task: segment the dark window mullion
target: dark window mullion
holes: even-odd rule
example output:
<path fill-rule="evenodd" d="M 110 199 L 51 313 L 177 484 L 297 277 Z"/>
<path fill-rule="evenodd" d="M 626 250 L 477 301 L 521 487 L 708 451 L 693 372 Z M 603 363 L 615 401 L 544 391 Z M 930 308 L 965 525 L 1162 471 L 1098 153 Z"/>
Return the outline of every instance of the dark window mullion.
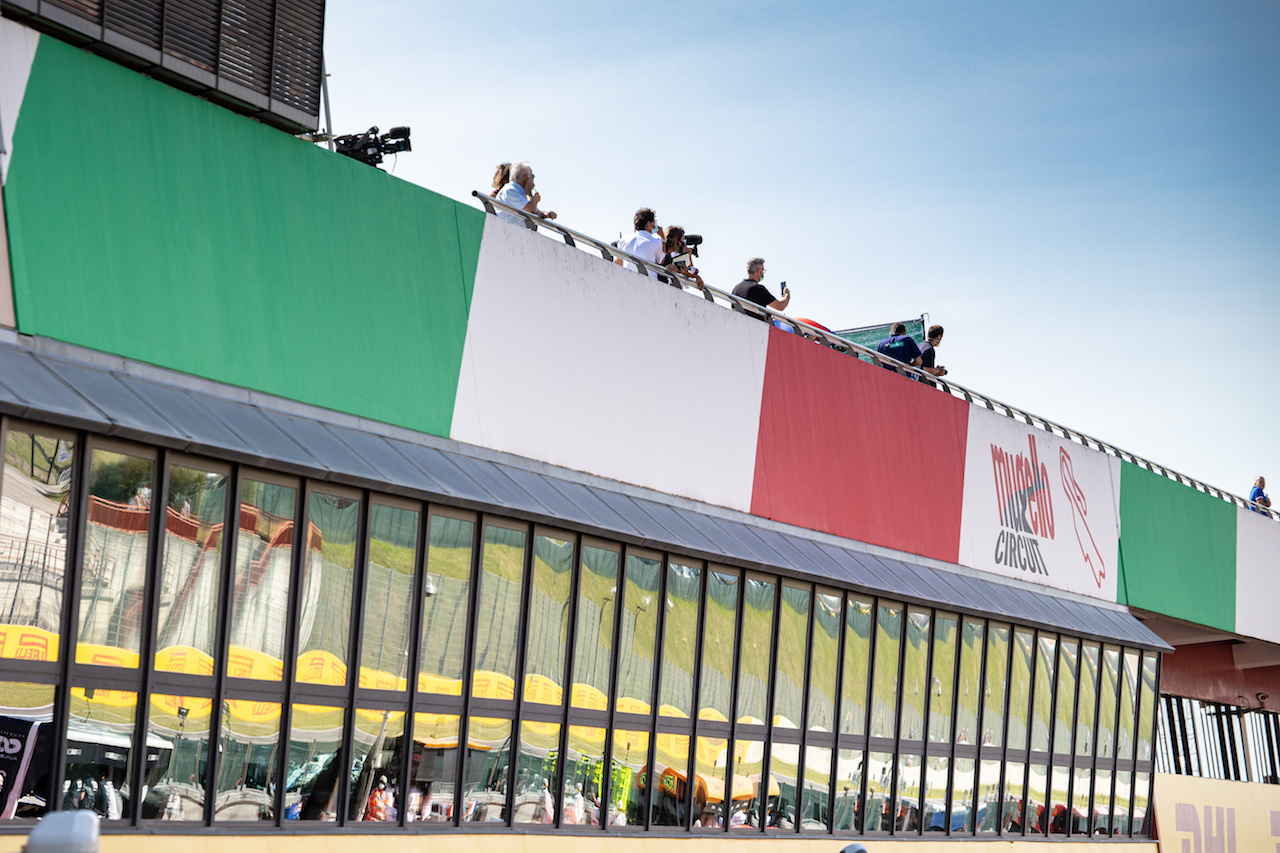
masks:
<path fill-rule="evenodd" d="M 212 825 L 215 812 L 218 774 L 220 769 L 223 716 L 221 709 L 225 701 L 226 687 L 226 663 L 229 643 L 235 560 L 238 544 L 241 477 L 240 466 L 233 463 L 228 477 L 226 511 L 221 544 L 222 548 L 218 602 L 217 634 L 214 655 L 214 691 L 211 711 L 208 758 L 206 772 L 204 815 L 205 825 Z"/>
<path fill-rule="evenodd" d="M 582 536 L 579 532 L 573 539 L 566 621 L 566 645 L 563 663 L 563 685 L 559 717 L 559 756 L 554 784 L 562 800 L 565 789 L 564 781 L 568 762 L 569 709 L 571 705 L 576 657 L 576 646 L 578 597 L 580 593 L 582 560 Z M 600 806 L 600 817 L 597 829 L 603 829 L 608 823 L 609 785 L 611 774 L 602 771 L 599 791 L 595 793 Z M 555 817 L 555 827 L 562 826 L 563 802 Z M 611 767 L 611 763 L 606 763 L 604 767 Z"/>
<path fill-rule="evenodd" d="M 527 636 L 533 580 L 533 561 L 536 543 L 536 529 L 530 525 L 527 529 L 523 558 L 521 601 L 516 634 L 515 682 L 513 688 L 515 705 L 509 744 L 507 778 L 507 789 L 504 824 L 508 826 L 514 825 L 514 811 L 523 719 L 525 671 L 527 656 Z"/>
<path fill-rule="evenodd" d="M 430 508 L 425 505 L 420 508 L 413 579 L 411 586 L 412 606 L 410 618 L 409 647 L 407 651 L 407 711 L 401 750 L 401 776 L 402 806 L 397 817 L 398 825 L 403 826 L 407 823 L 407 805 L 413 754 L 413 729 L 416 718 L 418 702 L 418 677 L 420 666 L 423 599 L 427 569 L 427 550 L 429 542 Z M 459 748 L 460 753 L 463 740 L 460 731 Z M 455 789 L 462 787 L 455 782 Z"/>
<path fill-rule="evenodd" d="M 160 569 L 161 539 L 165 532 L 164 519 L 169 481 L 166 449 L 159 448 L 153 461 L 153 498 L 148 509 L 148 546 L 140 605 L 139 646 L 133 747 L 129 756 L 130 766 L 125 778 L 132 791 L 142 791 L 146 784 L 147 733 L 149 721 L 149 688 L 154 672 L 155 629 L 154 618 L 158 595 L 157 575 Z M 137 826 L 141 813 L 141 797 L 130 796 L 127 815 L 121 815 L 132 825 Z"/>
<path fill-rule="evenodd" d="M 364 603 L 371 524 L 371 493 L 364 489 L 361 493 L 361 510 L 357 525 L 352 582 L 352 600 L 350 604 L 347 676 L 347 698 L 343 726 L 343 737 L 336 760 L 340 761 L 338 804 L 339 814 L 337 818 L 339 825 L 346 825 L 350 817 L 350 770 L 353 765 L 357 746 L 354 738 L 356 700 L 362 656 Z M 372 772 L 371 764 L 366 760 L 364 768 Z M 405 790 L 405 780 L 401 779 L 400 790 Z"/>
<path fill-rule="evenodd" d="M 704 644 L 707 601 L 709 590 L 709 568 L 705 565 L 699 570 L 698 621 L 695 633 L 694 668 L 692 675 L 691 715 L 692 730 L 690 736 L 686 782 L 686 812 L 688 816 L 690 832 L 695 818 L 692 811 L 697 775 L 697 742 L 699 734 L 699 697 L 701 682 L 701 669 Z M 726 781 L 725 795 L 732 803 L 732 777 Z M 664 564 L 669 572 L 670 554 L 664 554 Z M 665 614 L 666 594 L 661 599 L 660 611 Z M 730 769 L 730 761 L 726 758 L 726 774 Z M 662 697 L 655 695 L 655 705 Z M 722 809 L 726 803 L 722 799 Z M 727 824 L 727 815 L 723 818 Z"/>
<path fill-rule="evenodd" d="M 90 468 L 87 435 L 82 431 L 76 434 L 73 479 L 72 477 L 66 568 L 63 579 L 62 624 L 60 630 L 59 680 L 56 689 L 53 722 L 53 734 L 49 759 L 52 763 L 49 807 L 54 810 L 61 809 L 61 793 L 65 777 L 65 766 L 70 710 L 71 670 L 75 655 L 79 609 L 79 591 L 83 573 Z"/>
<path fill-rule="evenodd" d="M 280 759 L 275 769 L 276 783 L 273 806 L 276 825 L 283 825 L 284 791 L 287 779 L 288 755 L 291 747 L 292 707 L 296 681 L 296 663 L 301 603 L 299 590 L 304 562 L 307 558 L 308 544 L 307 537 L 310 501 L 312 490 L 309 480 L 300 484 L 300 499 L 296 505 L 290 562 L 290 579 L 287 608 L 283 670 L 285 695 L 281 710 Z"/>
<path fill-rule="evenodd" d="M 842 718 L 844 658 L 846 637 L 848 597 L 842 590 L 839 599 L 839 607 L 836 640 L 837 644 L 836 675 L 834 685 L 831 759 L 828 778 L 828 809 L 827 834 L 834 834 L 836 794 L 840 746 L 840 726 Z"/>

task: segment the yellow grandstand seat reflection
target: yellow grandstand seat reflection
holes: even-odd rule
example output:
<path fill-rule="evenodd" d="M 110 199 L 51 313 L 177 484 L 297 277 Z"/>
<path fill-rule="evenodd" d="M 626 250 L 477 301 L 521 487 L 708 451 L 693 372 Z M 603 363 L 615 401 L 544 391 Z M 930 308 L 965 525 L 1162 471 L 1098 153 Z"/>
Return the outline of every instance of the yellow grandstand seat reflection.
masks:
<path fill-rule="evenodd" d="M 446 695 L 461 696 L 462 684 L 460 679 L 452 678 L 420 672 L 418 683 L 418 692 L 440 695 Z"/>
<path fill-rule="evenodd" d="M 602 710 L 608 710 L 608 699 L 603 692 L 591 685 L 583 683 L 574 683 L 571 692 L 571 705 L 576 708 Z"/>
<path fill-rule="evenodd" d="M 514 700 L 514 679 L 503 674 L 484 670 L 477 670 L 474 675 L 472 687 L 472 697 L 477 698 L 502 699 Z"/>
<path fill-rule="evenodd" d="M 540 704 L 559 706 L 562 702 L 563 696 L 563 688 L 547 677 L 537 673 L 532 673 L 526 676 L 524 683 L 524 701 Z"/>
<path fill-rule="evenodd" d="M 232 677 L 261 680 L 280 681 L 283 676 L 283 661 L 263 652 L 231 643 L 228 650 L 228 661 L 227 674 Z"/>
<path fill-rule="evenodd" d="M 37 662 L 54 662 L 58 661 L 59 643 L 59 635 L 41 628 L 17 625 L 0 625 L 0 658 L 25 660 Z"/>

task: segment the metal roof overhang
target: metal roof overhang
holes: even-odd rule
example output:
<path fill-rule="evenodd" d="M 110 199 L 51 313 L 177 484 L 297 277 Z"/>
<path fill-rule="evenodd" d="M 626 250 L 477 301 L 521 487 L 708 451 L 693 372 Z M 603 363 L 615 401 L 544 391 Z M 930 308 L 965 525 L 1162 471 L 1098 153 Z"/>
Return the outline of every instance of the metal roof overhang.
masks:
<path fill-rule="evenodd" d="M 1075 598 L 983 576 L 958 566 L 950 570 L 846 546 L 834 537 L 540 463 L 55 342 L 0 336 L 0 412 L 17 417 L 155 444 L 186 453 L 206 455 L 314 478 L 505 515 L 723 563 L 840 585 L 898 599 L 1136 647 L 1169 651 L 1173 649 L 1121 606 Z"/>

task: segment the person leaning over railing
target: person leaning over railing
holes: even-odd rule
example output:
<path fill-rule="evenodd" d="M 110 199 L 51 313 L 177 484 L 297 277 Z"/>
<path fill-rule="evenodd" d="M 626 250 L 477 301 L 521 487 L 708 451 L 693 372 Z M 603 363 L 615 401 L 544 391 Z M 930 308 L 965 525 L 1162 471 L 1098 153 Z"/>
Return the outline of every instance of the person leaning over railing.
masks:
<path fill-rule="evenodd" d="M 685 240 L 685 229 L 679 226 L 669 226 L 666 231 L 663 247 L 664 253 L 661 263 L 664 267 L 692 279 L 699 288 L 705 289 L 705 285 L 696 268 L 691 265 L 692 258 L 687 244 Z M 681 287 L 681 282 L 674 278 L 669 281 L 672 286 Z"/>
<path fill-rule="evenodd" d="M 913 366 L 920 366 L 922 362 L 921 353 L 913 338 L 906 334 L 906 327 L 904 322 L 894 323 L 891 328 L 889 337 L 879 342 L 876 351 L 902 363 Z M 881 366 L 888 370 L 896 370 L 895 365 L 885 362 Z"/>
<path fill-rule="evenodd" d="M 775 299 L 769 290 L 761 284 L 765 271 L 765 262 L 763 258 L 758 257 L 750 259 L 747 266 L 747 278 L 735 286 L 732 291 L 733 295 L 777 311 L 783 311 L 790 304 L 791 294 L 784 281 L 782 285 L 782 295 L 781 299 Z"/>
<path fill-rule="evenodd" d="M 1256 480 L 1254 485 L 1249 495 L 1249 501 L 1261 507 L 1270 508 L 1272 505 L 1270 498 L 1266 495 L 1265 490 L 1266 481 L 1264 476 L 1259 476 Z M 1258 512 L 1257 507 L 1250 507 L 1251 511 Z"/>
<path fill-rule="evenodd" d="M 515 162 L 510 165 L 510 180 L 497 194 L 496 199 L 512 207 L 519 208 L 540 218 L 554 220 L 557 214 L 553 211 L 543 212 L 537 208 L 542 196 L 535 191 L 535 178 L 531 165 L 526 162 Z M 515 215 L 506 211 L 499 211 L 497 215 L 512 222 L 521 223 L 521 219 Z M 500 176 L 495 175 L 495 180 Z"/>
<path fill-rule="evenodd" d="M 664 254 L 663 231 L 656 223 L 656 213 L 650 208 L 641 208 L 635 212 L 633 218 L 634 232 L 632 236 L 618 246 L 622 251 L 658 266 L 662 266 Z M 615 258 L 615 263 L 622 265 L 628 270 L 637 271 L 636 264 Z M 653 278 L 658 278 L 657 273 L 651 269 L 648 274 Z"/>

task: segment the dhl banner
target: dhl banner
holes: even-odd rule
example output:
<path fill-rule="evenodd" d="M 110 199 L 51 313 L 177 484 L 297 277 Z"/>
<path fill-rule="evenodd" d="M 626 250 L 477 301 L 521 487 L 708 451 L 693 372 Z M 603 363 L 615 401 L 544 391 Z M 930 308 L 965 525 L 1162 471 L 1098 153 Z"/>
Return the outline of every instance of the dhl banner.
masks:
<path fill-rule="evenodd" d="M 1209 779 L 1181 775 L 1157 774 L 1155 778 L 1154 797 L 1156 827 L 1162 853 L 1280 853 L 1280 786 Z"/>
<path fill-rule="evenodd" d="M 1007 417 L 975 406 L 969 410 L 959 562 L 974 568 L 1083 595 L 1115 602 L 1119 535 L 1120 460 Z"/>

